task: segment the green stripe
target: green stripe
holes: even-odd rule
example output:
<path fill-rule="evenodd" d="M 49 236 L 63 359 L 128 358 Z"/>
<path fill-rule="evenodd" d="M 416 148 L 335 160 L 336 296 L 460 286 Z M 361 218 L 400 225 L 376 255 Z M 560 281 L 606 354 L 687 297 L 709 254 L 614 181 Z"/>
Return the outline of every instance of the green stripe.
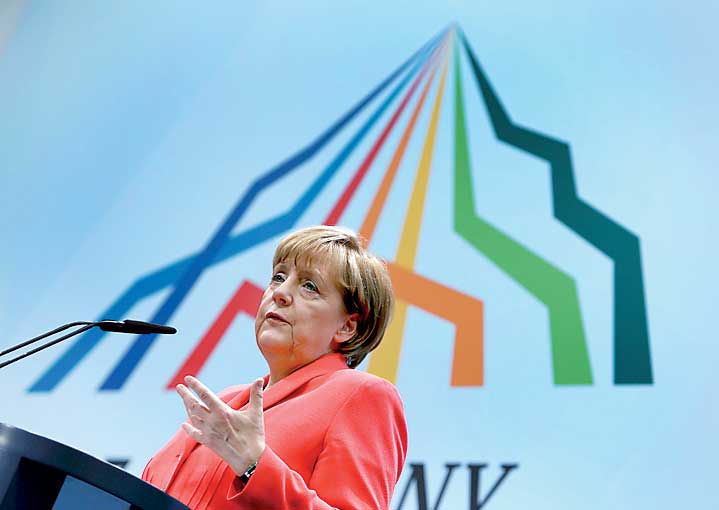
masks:
<path fill-rule="evenodd" d="M 652 384 L 653 380 L 639 238 L 594 207 L 577 196 L 570 151 L 567 143 L 523 127 L 512 121 L 482 70 L 464 34 L 462 41 L 488 112 L 496 137 L 507 144 L 543 159 L 549 163 L 551 170 L 552 195 L 555 218 L 575 232 L 612 260 L 614 265 L 614 384 Z"/>
<path fill-rule="evenodd" d="M 455 102 L 454 189 L 454 230 L 462 237 L 545 305 L 549 311 L 554 377 L 554 383 L 560 385 L 577 384 L 592 384 L 592 377 L 575 281 L 569 276 L 506 235 L 476 214 L 469 154 L 466 135 L 459 51 L 455 43 L 454 54 Z"/>

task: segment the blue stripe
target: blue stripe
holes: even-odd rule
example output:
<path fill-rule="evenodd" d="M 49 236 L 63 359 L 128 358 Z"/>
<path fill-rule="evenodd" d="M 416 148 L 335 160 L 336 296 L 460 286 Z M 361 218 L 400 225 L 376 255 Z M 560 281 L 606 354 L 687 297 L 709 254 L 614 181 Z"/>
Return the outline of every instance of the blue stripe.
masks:
<path fill-rule="evenodd" d="M 308 189 L 287 212 L 258 226 L 251 229 L 252 235 L 247 237 L 253 242 L 242 245 L 240 249 L 243 251 L 292 228 L 302 214 L 319 194 L 367 133 L 419 69 L 424 62 L 420 59 L 386 99 Z M 245 211 L 251 201 L 249 199 L 245 208 L 241 209 L 244 201 L 236 208 L 205 250 L 195 262 L 150 322 L 164 323 L 170 318 L 219 249 L 226 241 L 227 235 L 241 217 L 237 210 Z M 140 335 L 99 388 L 103 390 L 120 390 L 148 350 L 156 340 L 158 334 Z M 301 158 L 295 165 L 306 160 Z"/>
<path fill-rule="evenodd" d="M 214 237 L 200 255 L 191 255 L 155 272 L 136 280 L 98 319 L 123 317 L 135 304 L 144 298 L 173 284 L 184 275 L 188 275 L 192 269 L 199 270 L 192 282 L 186 276 L 182 281 L 187 286 L 183 296 L 176 300 L 173 310 L 167 305 L 169 298 L 155 316 L 153 321 L 164 322 L 168 319 L 159 318 L 162 312 L 169 318 L 199 276 L 204 267 L 200 267 L 197 261 L 199 256 L 205 254 L 207 258 L 206 266 L 218 263 L 235 255 L 250 246 L 254 246 L 275 234 L 267 235 L 265 229 L 269 228 L 273 231 L 281 231 L 288 228 L 292 224 L 288 213 L 257 227 L 254 227 L 232 238 L 227 239 L 216 247 L 217 253 L 210 253 L 208 247 L 216 246 Z M 307 147 L 255 181 L 215 235 L 216 237 L 221 234 L 226 237 L 257 194 L 296 167 L 303 163 L 328 142 L 370 102 L 379 94 L 415 60 L 426 55 L 437 43 L 443 34 L 439 34 L 421 48 L 323 134 Z M 52 365 L 46 370 L 30 388 L 29 392 L 48 392 L 53 390 L 68 374 L 103 338 L 104 332 L 100 330 L 91 330 L 80 338 Z M 106 387 L 107 381 L 102 387 Z"/>

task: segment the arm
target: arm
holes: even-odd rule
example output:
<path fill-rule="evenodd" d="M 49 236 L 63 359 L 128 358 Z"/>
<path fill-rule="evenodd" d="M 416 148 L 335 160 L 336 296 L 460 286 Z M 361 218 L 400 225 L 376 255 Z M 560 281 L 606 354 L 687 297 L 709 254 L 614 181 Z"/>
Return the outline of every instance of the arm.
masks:
<path fill-rule="evenodd" d="M 395 386 L 377 377 L 363 381 L 348 398 L 329 425 L 322 450 L 308 484 L 267 446 L 261 456 L 256 470 L 245 487 L 236 477 L 227 494 L 228 500 L 235 500 L 243 505 L 267 508 L 327 510 L 332 508 L 353 509 L 387 509 L 404 462 L 407 444 L 407 432 L 401 401 Z"/>

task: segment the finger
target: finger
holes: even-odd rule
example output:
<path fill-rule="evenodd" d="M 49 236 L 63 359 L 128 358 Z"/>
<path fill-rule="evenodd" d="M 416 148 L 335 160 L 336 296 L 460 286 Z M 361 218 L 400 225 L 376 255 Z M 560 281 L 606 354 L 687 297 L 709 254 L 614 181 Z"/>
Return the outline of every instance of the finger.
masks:
<path fill-rule="evenodd" d="M 213 392 L 197 379 L 191 376 L 185 376 L 185 382 L 188 387 L 194 391 L 201 402 L 211 411 L 222 409 L 226 404 L 220 399 Z"/>
<path fill-rule="evenodd" d="M 198 415 L 203 417 L 209 413 L 209 409 L 193 395 L 187 387 L 181 384 L 178 384 L 175 389 L 182 399 L 186 409 L 188 416 Z"/>
<path fill-rule="evenodd" d="M 200 414 L 194 411 L 187 413 L 187 417 L 195 428 L 202 431 L 206 431 L 208 426 L 212 426 L 204 420 L 205 418 L 211 421 L 212 415 L 208 413 Z"/>
<path fill-rule="evenodd" d="M 204 420 L 200 417 L 196 415 L 189 415 L 189 420 L 193 427 L 200 431 L 201 431 L 205 430 L 206 426 Z"/>
<path fill-rule="evenodd" d="M 204 436 L 200 430 L 185 421 L 181 426 L 182 428 L 189 437 L 195 441 L 204 444 Z"/>
<path fill-rule="evenodd" d="M 254 415 L 263 416 L 263 390 L 264 380 L 260 378 L 253 382 L 253 385 L 250 394 L 250 399 L 249 406 Z"/>

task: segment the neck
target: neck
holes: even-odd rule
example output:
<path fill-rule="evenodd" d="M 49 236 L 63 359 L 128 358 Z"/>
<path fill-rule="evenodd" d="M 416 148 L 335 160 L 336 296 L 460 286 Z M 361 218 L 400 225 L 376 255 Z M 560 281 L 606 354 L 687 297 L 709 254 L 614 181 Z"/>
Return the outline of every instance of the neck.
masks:
<path fill-rule="evenodd" d="M 303 363 L 296 363 L 288 362 L 285 358 L 277 359 L 272 359 L 266 358 L 270 371 L 270 377 L 267 386 L 267 388 L 301 368 L 312 363 L 322 357 L 333 352 L 334 351 L 328 351 L 317 358 Z"/>
<path fill-rule="evenodd" d="M 297 370 L 310 363 L 310 362 L 307 363 L 294 365 L 285 363 L 275 362 L 271 362 L 268 360 L 270 371 L 270 377 L 267 386 L 268 388 Z"/>

